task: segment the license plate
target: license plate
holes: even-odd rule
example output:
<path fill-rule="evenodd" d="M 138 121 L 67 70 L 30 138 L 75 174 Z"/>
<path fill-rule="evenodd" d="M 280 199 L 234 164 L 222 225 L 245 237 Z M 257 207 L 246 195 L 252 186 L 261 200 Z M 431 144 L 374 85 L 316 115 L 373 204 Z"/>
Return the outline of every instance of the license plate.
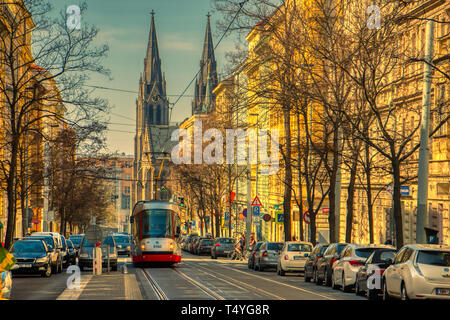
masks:
<path fill-rule="evenodd" d="M 155 245 L 152 247 L 156 249 L 157 248 L 162 248 L 162 246 L 160 245 Z"/>
<path fill-rule="evenodd" d="M 21 264 L 20 267 L 23 268 L 31 268 L 32 266 L 32 264 Z"/>
<path fill-rule="evenodd" d="M 450 295 L 450 289 L 436 289 L 436 294 L 439 295 Z"/>
<path fill-rule="evenodd" d="M 294 256 L 294 260 L 302 260 L 306 257 L 301 256 Z"/>

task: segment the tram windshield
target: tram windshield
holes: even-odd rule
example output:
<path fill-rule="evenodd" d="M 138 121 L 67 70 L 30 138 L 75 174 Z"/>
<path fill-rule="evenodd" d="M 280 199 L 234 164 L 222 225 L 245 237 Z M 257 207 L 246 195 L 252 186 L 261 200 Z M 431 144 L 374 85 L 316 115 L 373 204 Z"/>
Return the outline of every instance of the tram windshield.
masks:
<path fill-rule="evenodd" d="M 151 210 L 147 210 L 142 212 L 142 238 L 174 238 L 173 230 L 172 211 L 165 209 L 153 209 Z"/>

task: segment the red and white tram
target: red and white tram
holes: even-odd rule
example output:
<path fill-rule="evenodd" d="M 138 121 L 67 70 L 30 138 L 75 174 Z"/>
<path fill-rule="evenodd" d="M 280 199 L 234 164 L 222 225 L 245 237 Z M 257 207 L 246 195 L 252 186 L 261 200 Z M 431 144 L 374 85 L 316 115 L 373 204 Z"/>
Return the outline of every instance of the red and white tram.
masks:
<path fill-rule="evenodd" d="M 180 243 L 181 229 L 181 223 L 178 205 L 174 203 L 165 201 L 153 200 L 155 201 L 139 201 L 134 207 L 130 221 L 132 224 L 132 236 L 133 238 L 131 252 L 133 264 L 137 265 L 146 262 L 156 262 L 179 263 L 181 260 L 181 247 Z"/>

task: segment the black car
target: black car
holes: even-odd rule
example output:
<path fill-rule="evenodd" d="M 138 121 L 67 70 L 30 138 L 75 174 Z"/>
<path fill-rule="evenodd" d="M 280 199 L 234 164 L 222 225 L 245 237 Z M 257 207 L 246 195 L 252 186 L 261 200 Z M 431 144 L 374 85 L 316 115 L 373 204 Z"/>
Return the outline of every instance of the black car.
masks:
<path fill-rule="evenodd" d="M 19 268 L 12 270 L 12 274 L 39 274 L 43 277 L 50 277 L 52 273 L 51 251 L 47 247 L 43 239 L 25 240 L 18 239 L 12 246 L 10 252 L 16 259 Z"/>
<path fill-rule="evenodd" d="M 334 262 L 338 260 L 341 252 L 349 244 L 345 243 L 333 243 L 327 248 L 322 257 L 318 260 L 316 269 L 313 276 L 314 282 L 318 285 L 322 285 L 323 281 L 327 286 L 331 286 L 331 282 L 332 268 Z"/>
<path fill-rule="evenodd" d="M 212 249 L 214 245 L 214 240 L 212 239 L 201 239 L 198 244 L 196 248 L 196 253 L 197 255 L 206 254 L 204 253 L 210 254 Z"/>
<path fill-rule="evenodd" d="M 118 267 L 118 256 L 115 241 L 112 235 L 108 235 L 105 240 L 101 243 L 102 253 L 102 267 L 107 267 L 107 259 L 108 255 L 107 248 L 109 245 L 109 252 L 110 266 L 112 271 L 117 271 Z M 80 248 L 79 253 L 78 265 L 81 271 L 87 267 L 92 268 L 93 264 L 93 252 L 96 245 L 88 241 L 86 237 L 83 237 Z"/>
<path fill-rule="evenodd" d="M 323 255 L 327 248 L 328 248 L 329 244 L 317 244 L 313 249 L 306 262 L 305 267 L 304 282 L 308 282 L 314 277 L 314 273 L 317 268 L 317 263 L 319 260 Z"/>
<path fill-rule="evenodd" d="M 71 235 L 69 238 L 69 240 L 71 240 L 75 248 L 75 249 L 79 250 L 80 248 L 81 242 L 83 238 L 84 235 L 82 234 L 78 234 L 76 235 Z"/>
<path fill-rule="evenodd" d="M 396 249 L 382 248 L 374 251 L 367 259 L 364 265 L 361 267 L 356 275 L 355 292 L 358 295 L 366 295 L 371 300 L 376 300 L 381 292 L 381 282 L 382 276 L 385 270 L 390 266 L 396 255 Z M 379 281 L 378 286 L 374 285 L 374 288 L 368 288 L 368 283 L 375 284 L 375 281 Z M 378 276 L 378 280 L 373 278 Z"/>
<path fill-rule="evenodd" d="M 248 268 L 250 269 L 254 269 L 255 267 L 255 256 L 261 246 L 264 242 L 257 242 L 249 256 L 248 261 Z"/>
<path fill-rule="evenodd" d="M 43 240 L 47 247 L 47 250 L 50 252 L 51 262 L 52 273 L 61 273 L 63 269 L 63 262 L 61 253 L 57 246 L 55 241 L 55 237 L 51 235 L 43 235 L 37 236 L 39 235 L 33 236 L 33 235 L 21 239 L 21 240 L 28 241 L 39 240 Z"/>
<path fill-rule="evenodd" d="M 215 239 L 214 245 L 211 249 L 211 258 L 213 259 L 217 259 L 217 257 L 222 256 L 226 257 L 234 251 L 234 239 L 232 238 L 222 237 L 224 238 L 219 238 Z"/>
<path fill-rule="evenodd" d="M 72 241 L 69 239 L 66 240 L 67 244 L 69 259 L 69 264 L 74 265 L 76 264 L 77 252 L 77 251 L 74 246 Z"/>
<path fill-rule="evenodd" d="M 63 267 L 66 268 L 70 265 L 70 257 L 68 248 L 66 240 L 64 236 L 62 235 L 61 234 L 62 246 L 61 250 L 63 261 Z"/>
<path fill-rule="evenodd" d="M 118 234 L 113 235 L 113 236 L 116 243 L 117 251 L 119 255 L 125 255 L 129 256 L 131 252 L 131 247 L 130 238 L 128 235 Z"/>

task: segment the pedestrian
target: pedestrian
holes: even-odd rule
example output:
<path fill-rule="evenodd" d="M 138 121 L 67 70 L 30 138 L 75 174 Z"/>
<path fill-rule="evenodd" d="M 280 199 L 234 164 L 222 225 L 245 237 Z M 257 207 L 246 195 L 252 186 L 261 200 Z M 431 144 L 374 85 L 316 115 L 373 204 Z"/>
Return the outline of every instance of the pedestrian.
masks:
<path fill-rule="evenodd" d="M 386 240 L 387 241 L 383 244 L 388 245 L 392 245 L 392 239 L 388 238 L 390 239 Z"/>

